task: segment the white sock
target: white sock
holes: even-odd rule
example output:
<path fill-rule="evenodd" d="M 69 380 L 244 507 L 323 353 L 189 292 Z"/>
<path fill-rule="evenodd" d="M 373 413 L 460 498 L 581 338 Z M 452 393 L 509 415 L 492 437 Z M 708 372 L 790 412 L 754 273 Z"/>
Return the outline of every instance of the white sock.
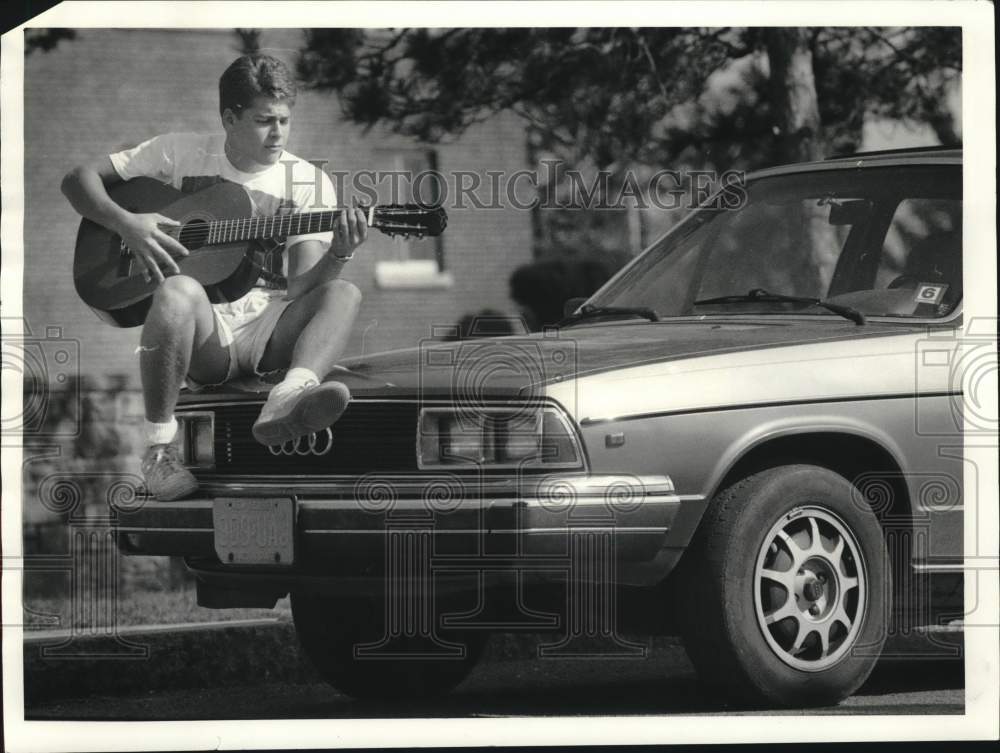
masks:
<path fill-rule="evenodd" d="M 172 416 L 169 422 L 157 423 L 144 420 L 144 435 L 147 445 L 151 446 L 157 444 L 167 444 L 173 441 L 178 430 L 178 424 L 175 417 Z"/>
<path fill-rule="evenodd" d="M 306 368 L 292 368 L 287 371 L 282 383 L 291 386 L 297 386 L 303 383 L 310 382 L 319 382 L 318 375 L 311 370 Z"/>

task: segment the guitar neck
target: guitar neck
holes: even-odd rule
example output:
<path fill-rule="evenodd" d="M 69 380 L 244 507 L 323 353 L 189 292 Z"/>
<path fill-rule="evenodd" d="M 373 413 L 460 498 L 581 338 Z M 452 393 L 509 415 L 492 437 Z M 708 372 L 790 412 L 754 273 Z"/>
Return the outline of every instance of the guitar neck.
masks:
<path fill-rule="evenodd" d="M 272 216 L 238 218 L 209 222 L 207 244 L 220 244 L 328 232 L 332 230 L 343 209 L 339 208 L 334 210 L 292 213 Z M 373 225 L 375 207 L 369 207 L 367 219 L 369 226 Z"/>

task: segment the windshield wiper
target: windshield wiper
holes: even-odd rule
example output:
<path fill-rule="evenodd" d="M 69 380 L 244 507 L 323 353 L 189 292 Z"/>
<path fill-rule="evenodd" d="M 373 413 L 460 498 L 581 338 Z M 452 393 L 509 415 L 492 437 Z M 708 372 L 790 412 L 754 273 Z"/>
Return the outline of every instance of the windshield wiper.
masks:
<path fill-rule="evenodd" d="M 590 318 L 602 316 L 618 316 L 641 317 L 653 322 L 660 321 L 660 317 L 653 309 L 642 307 L 597 306 L 586 304 L 579 311 L 565 318 L 559 322 L 559 326 L 575 323 Z"/>
<path fill-rule="evenodd" d="M 822 307 L 854 322 L 858 325 L 863 325 L 867 322 L 864 314 L 853 308 L 815 298 L 792 296 L 771 293 L 763 289 L 758 288 L 750 291 L 744 295 L 732 295 L 694 301 L 693 306 L 704 305 L 753 302 L 779 302 L 802 303 Z"/>

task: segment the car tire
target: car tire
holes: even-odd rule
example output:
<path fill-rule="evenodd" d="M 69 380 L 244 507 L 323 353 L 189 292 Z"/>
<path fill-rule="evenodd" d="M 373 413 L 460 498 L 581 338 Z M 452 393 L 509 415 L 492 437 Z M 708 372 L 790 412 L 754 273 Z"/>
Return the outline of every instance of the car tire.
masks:
<path fill-rule="evenodd" d="M 843 477 L 827 469 L 809 465 L 785 465 L 750 475 L 720 492 L 711 503 L 680 567 L 681 623 L 687 651 L 702 680 L 735 701 L 756 706 L 803 707 L 835 704 L 855 692 L 870 675 L 884 642 L 892 590 L 884 540 L 877 518 L 853 491 L 853 486 Z"/>
<path fill-rule="evenodd" d="M 469 674 L 482 652 L 487 636 L 479 631 L 441 631 L 435 639 L 410 636 L 397 637 L 390 643 L 379 646 L 386 634 L 382 605 L 369 599 L 336 598 L 312 593 L 293 593 L 291 597 L 292 613 L 297 635 L 305 654 L 324 680 L 338 690 L 356 699 L 414 700 L 448 693 Z"/>

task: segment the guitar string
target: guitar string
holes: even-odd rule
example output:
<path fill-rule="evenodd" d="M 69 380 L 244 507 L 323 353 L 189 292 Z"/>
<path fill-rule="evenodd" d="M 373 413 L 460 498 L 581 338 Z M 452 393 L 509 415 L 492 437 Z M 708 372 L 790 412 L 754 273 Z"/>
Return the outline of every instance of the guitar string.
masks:
<path fill-rule="evenodd" d="M 229 250 L 224 248 L 213 248 L 214 245 L 239 242 L 243 239 L 234 239 L 228 240 L 224 239 L 218 240 L 213 244 L 208 245 L 208 247 L 202 247 L 197 249 L 199 257 L 203 258 L 211 254 L 220 254 L 229 253 Z M 403 225 L 396 227 L 395 223 L 387 222 L 380 226 L 384 232 L 400 232 L 413 231 L 410 227 Z M 129 277 L 138 276 L 138 272 L 135 276 L 130 273 Z"/>
<path fill-rule="evenodd" d="M 214 221 L 195 226 L 185 225 L 175 237 L 180 240 L 194 240 L 203 236 L 207 243 L 211 243 L 208 239 L 216 236 L 215 244 L 248 240 L 254 237 L 260 229 L 254 225 L 261 220 L 265 229 L 269 218 L 273 223 L 270 231 L 265 230 L 264 237 L 291 233 L 292 221 L 299 223 L 295 234 L 303 234 L 301 217 L 308 217 L 305 233 L 318 232 L 323 230 L 312 231 L 312 220 L 314 216 L 320 219 L 320 229 L 324 220 L 332 220 L 341 213 L 343 209 L 329 211 L 301 213 L 258 218 L 253 217 Z M 379 207 L 375 211 L 380 215 L 414 214 L 414 208 Z M 251 230 L 247 238 L 242 237 L 244 230 Z M 287 218 L 288 233 L 284 232 Z M 378 228 L 381 223 L 377 222 L 372 226 Z"/>
<path fill-rule="evenodd" d="M 264 229 L 263 236 L 285 234 L 285 224 L 291 233 L 293 221 L 297 223 L 296 234 L 313 232 L 312 224 L 314 216 L 320 219 L 320 229 L 324 219 L 332 220 L 334 216 L 339 215 L 342 210 L 330 211 L 302 213 L 281 216 L 237 218 L 213 221 L 196 225 L 185 225 L 175 237 L 189 240 L 203 236 L 207 238 L 217 236 L 216 242 L 228 242 L 238 240 L 244 240 L 243 236 L 246 231 L 250 231 L 248 239 L 256 235 L 261 229 L 260 224 Z M 308 217 L 306 228 L 303 232 L 301 217 Z M 272 229 L 266 230 L 268 220 L 272 220 Z"/>
<path fill-rule="evenodd" d="M 196 225 L 185 225 L 176 235 L 167 232 L 172 237 L 182 240 L 193 240 L 199 238 L 205 238 L 206 243 L 223 243 L 235 240 L 243 240 L 244 231 L 249 230 L 249 239 L 256 235 L 261 229 L 256 223 L 256 218 L 249 218 L 245 220 L 241 218 L 236 220 L 215 221 Z M 266 236 L 272 234 L 273 231 L 265 231 L 262 235 Z"/>
<path fill-rule="evenodd" d="M 268 230 L 265 222 L 263 230 L 255 223 L 240 221 L 233 222 L 224 221 L 193 227 L 185 227 L 176 236 L 170 235 L 181 240 L 192 240 L 204 237 L 206 244 L 221 243 L 254 239 L 259 233 L 263 238 L 274 235 L 297 234 L 305 234 L 322 231 L 321 229 L 313 230 L 311 219 L 303 229 L 300 220 L 293 233 L 289 222 L 286 233 L 285 223 L 280 223 L 280 228 L 275 225 L 279 223 L 272 223 L 272 228 Z M 426 226 L 419 226 L 415 223 L 395 223 L 388 220 L 374 224 L 374 228 L 387 227 L 409 228 L 414 231 L 427 230 Z M 244 231 L 251 231 L 244 238 Z"/>
<path fill-rule="evenodd" d="M 203 257 L 210 254 L 217 254 L 228 253 L 228 249 L 218 248 L 212 248 L 213 245 L 223 244 L 231 242 L 238 242 L 244 239 L 235 238 L 227 241 L 224 233 L 222 239 L 216 241 L 207 248 L 197 248 L 199 256 Z M 404 224 L 394 223 L 387 221 L 374 226 L 386 232 L 413 232 L 413 228 Z M 223 224 L 230 225 L 231 230 L 231 221 L 222 221 L 217 224 Z M 271 218 L 261 218 L 266 226 L 266 220 Z M 301 229 L 295 234 L 301 234 Z M 310 214 L 323 214 L 321 213 L 307 213 Z M 214 225 L 218 223 L 208 223 Z"/>

